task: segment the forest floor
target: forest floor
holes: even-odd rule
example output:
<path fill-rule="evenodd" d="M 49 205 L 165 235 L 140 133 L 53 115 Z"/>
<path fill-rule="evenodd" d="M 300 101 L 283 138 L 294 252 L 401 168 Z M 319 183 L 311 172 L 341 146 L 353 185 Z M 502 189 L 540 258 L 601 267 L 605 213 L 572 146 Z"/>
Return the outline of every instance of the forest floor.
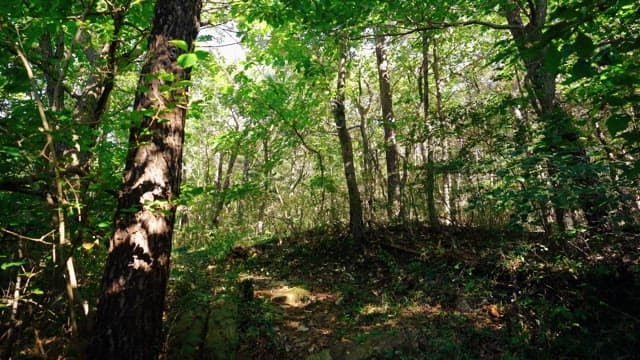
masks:
<path fill-rule="evenodd" d="M 638 358 L 640 338 L 640 241 L 635 234 L 619 235 L 614 239 L 604 235 L 549 239 L 540 234 L 527 234 L 456 228 L 431 229 L 420 225 L 377 228 L 370 232 L 364 246 L 351 245 L 343 230 L 318 229 L 281 239 L 275 238 L 261 244 L 236 244 L 224 259 L 215 262 L 206 249 L 177 252 L 170 289 L 165 358 L 202 359 L 326 359 L 575 358 Z"/>

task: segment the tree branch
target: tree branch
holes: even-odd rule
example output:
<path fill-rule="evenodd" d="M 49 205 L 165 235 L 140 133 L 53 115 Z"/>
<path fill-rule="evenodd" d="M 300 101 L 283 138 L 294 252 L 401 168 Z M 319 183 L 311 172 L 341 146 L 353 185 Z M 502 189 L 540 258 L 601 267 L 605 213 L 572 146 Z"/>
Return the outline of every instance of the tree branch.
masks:
<path fill-rule="evenodd" d="M 20 239 L 27 240 L 48 245 L 53 245 L 53 243 L 52 242 L 48 242 L 44 240 L 47 237 L 53 234 L 56 230 L 52 230 L 38 238 L 34 238 L 25 236 L 10 230 L 3 227 L 4 228 L 0 228 L 0 232 L 1 231 L 14 236 Z"/>
<path fill-rule="evenodd" d="M 449 22 L 437 22 L 439 23 L 430 22 L 425 26 L 423 26 L 398 32 L 392 32 L 378 33 L 379 36 L 403 36 L 419 32 L 457 27 L 477 25 L 499 30 L 507 30 L 518 29 L 518 26 L 507 24 L 498 24 L 481 20 L 465 20 L 467 21 Z M 372 38 L 376 35 L 367 35 L 358 37 L 358 39 L 367 38 Z"/>
<path fill-rule="evenodd" d="M 0 191 L 7 192 L 11 192 L 37 196 L 45 196 L 45 191 L 31 187 L 39 180 L 34 177 L 24 177 L 26 178 L 14 179 L 0 179 Z"/>

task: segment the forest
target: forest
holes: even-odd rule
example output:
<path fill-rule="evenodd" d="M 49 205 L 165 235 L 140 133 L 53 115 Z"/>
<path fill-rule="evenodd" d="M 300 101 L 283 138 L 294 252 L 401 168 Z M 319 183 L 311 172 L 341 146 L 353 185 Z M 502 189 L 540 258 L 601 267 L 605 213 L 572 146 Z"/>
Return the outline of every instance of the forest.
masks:
<path fill-rule="evenodd" d="M 621 0 L 0 0 L 0 359 L 13 359 L 622 359 L 638 358 L 640 341 L 640 1 Z"/>

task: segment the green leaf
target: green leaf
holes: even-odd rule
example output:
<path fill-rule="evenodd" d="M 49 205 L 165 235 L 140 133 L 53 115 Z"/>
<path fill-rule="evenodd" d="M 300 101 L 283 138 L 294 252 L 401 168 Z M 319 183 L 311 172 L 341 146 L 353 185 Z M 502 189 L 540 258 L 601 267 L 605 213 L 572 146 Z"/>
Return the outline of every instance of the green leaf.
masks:
<path fill-rule="evenodd" d="M 157 74 L 157 78 L 164 81 L 168 81 L 169 82 L 174 81 L 175 77 L 175 75 L 171 73 L 168 73 L 163 71 Z M 178 63 L 179 61 L 181 56 L 184 56 L 182 55 L 178 58 Z"/>
<path fill-rule="evenodd" d="M 176 82 L 174 86 L 178 88 L 187 87 L 192 85 L 192 81 L 190 80 L 181 80 L 177 82 Z"/>
<path fill-rule="evenodd" d="M 31 290 L 31 293 L 35 295 L 40 295 L 44 294 L 44 291 L 38 288 L 35 288 Z"/>
<path fill-rule="evenodd" d="M 98 228 L 102 228 L 102 229 L 111 227 L 111 221 L 104 221 L 100 222 L 96 225 Z"/>
<path fill-rule="evenodd" d="M 640 133 L 639 133 L 636 131 L 630 131 L 632 132 L 627 132 L 621 135 L 621 139 L 622 138 L 627 142 L 631 144 L 640 143 Z"/>
<path fill-rule="evenodd" d="M 200 49 L 196 49 L 194 53 L 195 53 L 199 60 L 206 60 L 211 57 L 211 53 L 208 51 Z"/>
<path fill-rule="evenodd" d="M 168 41 L 173 45 L 186 52 L 190 51 L 189 50 L 189 47 L 187 43 L 183 40 L 182 40 L 177 39 L 173 40 Z"/>
<path fill-rule="evenodd" d="M 620 132 L 626 130 L 629 124 L 631 119 L 628 115 L 624 115 L 614 114 L 606 120 L 606 125 L 608 129 L 612 136 L 616 136 Z"/>
<path fill-rule="evenodd" d="M 574 47 L 577 55 L 582 58 L 587 58 L 591 56 L 595 50 L 595 46 L 593 40 L 588 36 L 583 33 L 579 33 L 576 37 L 574 43 Z"/>
<path fill-rule="evenodd" d="M 588 77 L 594 74 L 594 72 L 590 62 L 584 59 L 579 59 L 574 65 L 572 69 L 572 73 L 575 78 L 578 79 L 586 77 Z"/>
<path fill-rule="evenodd" d="M 193 53 L 189 53 L 185 54 L 182 54 L 178 57 L 177 62 L 182 68 L 189 68 L 193 66 L 197 63 L 198 57 Z"/>
<path fill-rule="evenodd" d="M 557 73 L 559 68 L 562 63 L 562 57 L 560 52 L 557 47 L 553 44 L 549 44 L 549 47 L 545 56 L 544 62 L 543 66 L 546 71 L 553 73 Z"/>
<path fill-rule="evenodd" d="M 0 265 L 0 269 L 5 270 L 12 267 L 16 267 L 20 266 L 24 264 L 24 261 L 20 261 L 18 262 L 14 262 L 2 263 L 4 264 Z"/>
<path fill-rule="evenodd" d="M 323 188 L 329 192 L 334 194 L 337 190 L 337 187 L 333 178 L 329 176 L 323 176 L 318 175 L 313 177 L 309 181 L 309 185 L 313 188 L 321 189 Z"/>

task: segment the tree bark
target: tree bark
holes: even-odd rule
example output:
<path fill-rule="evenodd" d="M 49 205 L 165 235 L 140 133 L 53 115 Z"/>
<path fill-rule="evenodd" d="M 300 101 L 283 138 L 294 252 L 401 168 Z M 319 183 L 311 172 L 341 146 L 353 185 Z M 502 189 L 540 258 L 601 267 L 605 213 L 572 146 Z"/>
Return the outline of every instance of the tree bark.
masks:
<path fill-rule="evenodd" d="M 98 304 L 96 332 L 87 358 L 96 359 L 155 359 L 161 347 L 161 326 L 169 269 L 172 235 L 182 170 L 182 152 L 187 102 L 187 89 L 175 83 L 189 78 L 189 69 L 183 69 L 176 63 L 181 50 L 169 41 L 182 39 L 190 48 L 198 34 L 201 0 L 158 0 L 155 7 L 152 30 L 149 39 L 149 46 L 142 70 L 133 110 L 145 113 L 141 121 L 131 127 L 124 179 L 119 196 L 115 219 L 115 230 L 110 242 L 109 251 Z"/>
<path fill-rule="evenodd" d="M 338 75 L 336 91 L 336 95 L 332 103 L 332 108 L 340 144 L 344 170 L 347 185 L 349 201 L 350 230 L 353 240 L 357 243 L 361 242 L 364 237 L 364 230 L 362 204 L 357 182 L 353 156 L 352 142 L 350 134 L 346 125 L 345 102 L 345 90 L 347 70 L 347 39 L 340 39 L 340 54 L 338 70 Z"/>
<path fill-rule="evenodd" d="M 432 128 L 429 116 L 429 81 L 428 77 L 429 73 L 429 59 L 428 55 L 429 39 L 427 32 L 423 32 L 422 37 L 422 65 L 421 69 L 422 87 L 422 93 L 423 113 L 426 130 L 427 128 L 426 141 L 427 152 L 426 159 L 426 181 L 425 186 L 427 198 L 427 203 L 428 217 L 430 226 L 435 227 L 439 226 L 438 214 L 436 213 L 434 192 L 435 186 L 435 180 L 432 142 L 433 142 Z"/>
<path fill-rule="evenodd" d="M 380 99 L 383 121 L 387 176 L 387 214 L 390 222 L 397 220 L 401 212 L 400 176 L 398 168 L 398 164 L 399 154 L 395 136 L 395 118 L 394 118 L 392 97 L 385 42 L 385 37 L 380 35 L 376 35 L 375 40 L 376 45 L 375 48 L 379 80 L 380 92 Z"/>
<path fill-rule="evenodd" d="M 358 96 L 355 101 L 360 119 L 359 127 L 362 144 L 363 167 L 365 200 L 365 208 L 366 212 L 365 217 L 368 224 L 372 222 L 374 218 L 374 209 L 373 209 L 375 194 L 375 182 L 373 158 L 369 138 L 367 117 L 371 107 L 372 101 L 372 94 L 369 83 L 363 77 L 360 68 L 358 80 Z M 367 101 L 366 106 L 362 100 L 363 94 L 362 84 L 363 80 L 367 88 Z"/>
<path fill-rule="evenodd" d="M 444 128 L 445 124 L 445 119 L 444 108 L 440 83 L 441 82 L 437 42 L 435 38 L 433 40 L 433 72 L 436 97 L 436 108 L 439 127 Z M 446 170 L 443 179 L 443 198 L 444 224 L 449 225 L 453 224 L 451 198 L 451 179 L 450 170 Z M 449 143 L 447 138 L 445 137 L 442 143 L 442 161 L 449 162 Z"/>
<path fill-rule="evenodd" d="M 262 143 L 263 147 L 263 172 L 261 202 L 258 211 L 258 216 L 256 229 L 256 233 L 260 235 L 264 233 L 264 223 L 269 195 L 270 179 L 272 178 L 271 173 L 271 166 L 268 166 L 268 163 L 271 156 L 269 144 L 269 135 L 263 139 Z M 322 205 L 324 205 L 324 197 L 323 199 Z"/>
<path fill-rule="evenodd" d="M 220 186 L 216 184 L 218 196 L 215 202 L 215 206 L 213 211 L 212 224 L 213 228 L 217 228 L 219 225 L 219 218 L 225 205 L 226 201 L 225 197 L 230 187 L 231 183 L 231 176 L 233 172 L 235 165 L 236 160 L 239 152 L 240 145 L 238 142 L 231 151 L 230 157 L 224 177 L 224 180 Z M 220 160 L 222 164 L 222 154 Z"/>

